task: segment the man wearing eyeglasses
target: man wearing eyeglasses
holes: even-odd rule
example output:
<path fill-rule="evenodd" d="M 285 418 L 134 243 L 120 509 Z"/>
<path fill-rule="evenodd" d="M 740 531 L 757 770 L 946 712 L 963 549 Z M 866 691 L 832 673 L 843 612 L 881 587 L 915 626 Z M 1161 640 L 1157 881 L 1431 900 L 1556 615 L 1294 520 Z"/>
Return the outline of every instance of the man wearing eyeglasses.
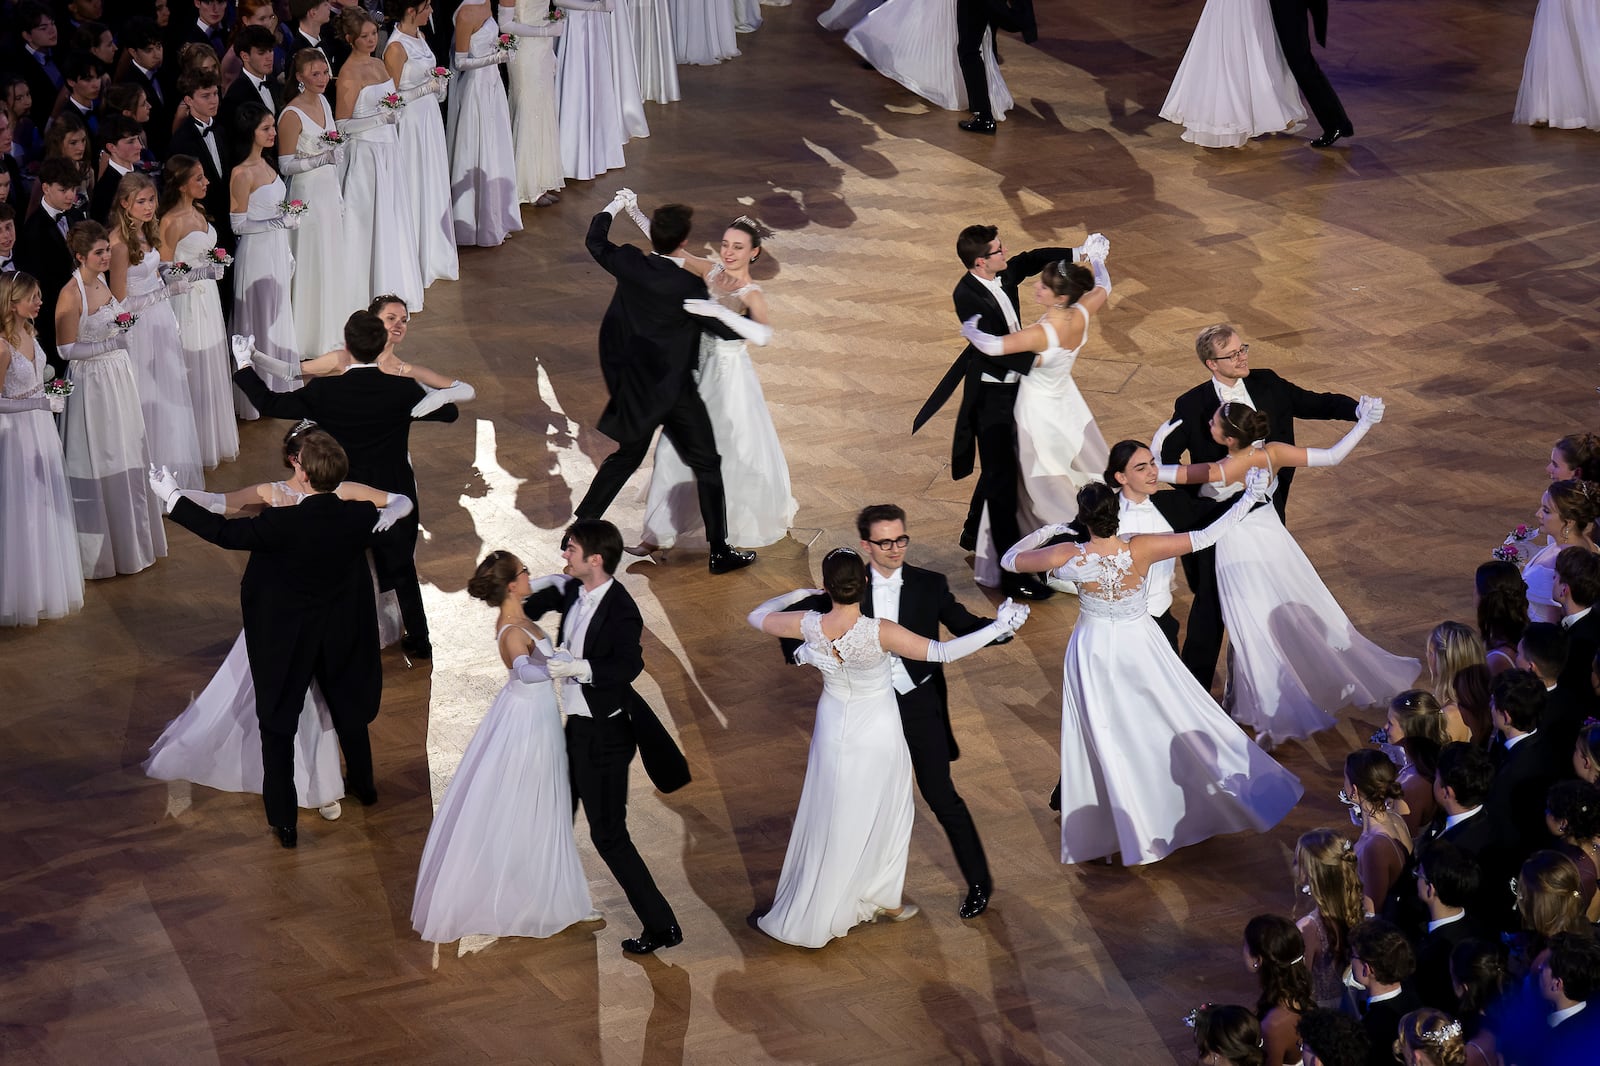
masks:
<path fill-rule="evenodd" d="M 957 911 L 962 918 L 975 918 L 986 911 L 993 886 L 984 851 L 967 806 L 954 788 L 949 764 L 960 755 L 950 724 L 947 687 L 940 663 L 894 659 L 892 679 L 919 791 L 946 832 L 969 891 Z M 872 595 L 862 598 L 861 609 L 864 616 L 890 619 L 919 635 L 937 641 L 941 624 L 958 637 L 985 627 L 991 620 L 975 616 L 954 599 L 945 576 L 904 562 L 910 538 L 906 531 L 905 511 L 893 504 L 876 504 L 863 509 L 856 518 L 861 550 L 868 556 Z M 792 606 L 791 610 L 829 611 L 832 602 L 825 593 Z M 784 655 L 791 661 L 801 642 L 784 640 Z"/>
<path fill-rule="evenodd" d="M 1215 463 L 1227 455 L 1226 447 L 1211 438 L 1210 421 L 1223 402 L 1241 402 L 1268 415 L 1271 441 L 1295 444 L 1294 419 L 1356 421 L 1356 399 L 1344 394 L 1311 392 L 1286 380 L 1271 370 L 1250 368 L 1249 347 L 1232 324 L 1220 323 L 1201 329 L 1195 341 L 1196 356 L 1212 377 L 1176 399 L 1170 432 L 1156 445 L 1163 464 L 1177 464 L 1186 451 L 1190 463 Z M 1223 625 L 1216 585 L 1214 548 L 1184 556 L 1182 562 L 1194 599 L 1181 658 L 1204 687 L 1210 687 L 1222 645 Z M 1286 523 L 1286 503 L 1295 470 L 1288 467 L 1275 471 L 1278 482 L 1272 503 Z M 1206 495 L 1211 487 L 1198 485 L 1183 488 L 1196 495 Z"/>

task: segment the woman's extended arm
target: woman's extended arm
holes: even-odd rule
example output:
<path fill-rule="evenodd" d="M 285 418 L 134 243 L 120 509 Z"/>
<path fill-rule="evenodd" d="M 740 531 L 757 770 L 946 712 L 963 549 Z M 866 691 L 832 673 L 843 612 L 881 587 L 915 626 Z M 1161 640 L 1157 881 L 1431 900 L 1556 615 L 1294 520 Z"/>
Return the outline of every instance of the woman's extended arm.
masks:
<path fill-rule="evenodd" d="M 1027 619 L 1030 609 L 1027 604 L 1017 604 L 1008 598 L 998 606 L 995 620 L 982 628 L 948 641 L 931 640 L 914 633 L 895 623 L 885 620 L 879 624 L 879 643 L 887 651 L 913 660 L 944 663 L 952 662 L 971 654 L 1000 638 L 1015 633 Z"/>
<path fill-rule="evenodd" d="M 1267 451 L 1274 464 L 1279 467 L 1328 467 L 1342 464 L 1374 424 L 1380 423 L 1384 415 L 1384 404 L 1380 398 L 1362 396 L 1357 404 L 1357 424 L 1330 448 L 1306 448 L 1275 442 L 1267 444 Z"/>
<path fill-rule="evenodd" d="M 788 612 L 786 608 L 814 595 L 823 594 L 823 589 L 800 589 L 774 597 L 764 602 L 751 611 L 747 617 L 747 624 L 771 635 L 782 637 L 801 638 L 800 621 L 806 612 Z"/>
<path fill-rule="evenodd" d="M 974 316 L 962 324 L 960 333 L 975 348 L 986 356 L 996 357 L 1004 355 L 1039 351 L 1050 346 L 1049 338 L 1042 325 L 1036 324 L 1004 336 L 998 336 L 986 333 L 976 326 L 980 316 Z"/>

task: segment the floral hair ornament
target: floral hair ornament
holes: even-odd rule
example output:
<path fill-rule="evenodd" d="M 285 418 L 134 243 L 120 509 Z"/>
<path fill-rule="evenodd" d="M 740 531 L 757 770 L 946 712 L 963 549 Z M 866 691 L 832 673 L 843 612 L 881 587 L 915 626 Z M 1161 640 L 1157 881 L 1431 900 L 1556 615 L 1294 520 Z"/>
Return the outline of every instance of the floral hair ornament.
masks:
<path fill-rule="evenodd" d="M 1423 1040 L 1431 1044 L 1442 1046 L 1451 1040 L 1462 1037 L 1463 1030 L 1459 1021 L 1452 1020 L 1447 1024 L 1438 1029 L 1420 1034 Z"/>
<path fill-rule="evenodd" d="M 1186 1014 L 1184 1018 L 1184 1024 L 1191 1029 L 1195 1029 L 1198 1023 L 1200 1012 L 1204 1010 L 1209 1010 L 1212 1005 L 1209 1003 L 1205 1003 L 1193 1009 Z"/>

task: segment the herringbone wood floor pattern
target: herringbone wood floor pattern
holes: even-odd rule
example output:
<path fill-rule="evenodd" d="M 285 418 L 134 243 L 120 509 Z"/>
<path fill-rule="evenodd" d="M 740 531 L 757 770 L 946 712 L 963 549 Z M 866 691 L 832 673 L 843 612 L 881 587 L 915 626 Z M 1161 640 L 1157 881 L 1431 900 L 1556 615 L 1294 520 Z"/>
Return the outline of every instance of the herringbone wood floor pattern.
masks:
<path fill-rule="evenodd" d="M 924 810 L 914 836 L 906 892 L 926 913 L 906 925 L 862 928 L 818 953 L 783 947 L 746 928 L 745 915 L 771 898 L 803 774 L 814 685 L 741 622 L 751 604 L 813 578 L 812 548 L 853 542 L 851 515 L 866 501 L 898 500 L 911 512 L 917 562 L 945 570 L 967 604 L 985 605 L 954 542 L 971 482 L 952 484 L 945 469 L 950 413 L 911 438 L 910 417 L 955 352 L 953 235 L 971 221 L 997 222 L 1012 250 L 1109 233 L 1117 296 L 1097 325 L 1077 375 L 1109 438 L 1147 436 L 1200 372 L 1189 351 L 1197 327 L 1227 317 L 1254 343 L 1253 360 L 1308 386 L 1383 394 L 1391 414 L 1344 467 L 1301 477 L 1290 525 L 1358 626 L 1388 648 L 1413 652 L 1438 619 L 1470 617 L 1470 568 L 1535 506 L 1551 440 L 1592 426 L 1599 139 L 1509 125 L 1533 5 L 1506 0 L 1337 3 L 1325 63 L 1359 130 L 1347 149 L 1318 154 L 1299 139 L 1267 139 L 1235 153 L 1194 150 L 1156 116 L 1199 10 L 1197 3 L 1041 5 L 1040 45 L 1000 44 L 1018 106 L 994 140 L 971 137 L 856 59 L 812 22 L 821 0 L 768 13 L 736 62 L 682 70 L 684 103 L 650 110 L 652 137 L 629 145 L 626 171 L 570 189 L 500 250 L 464 252 L 462 283 L 435 285 L 413 327 L 408 356 L 476 383 L 480 397 L 457 426 L 419 430 L 414 445 L 428 534 L 419 559 L 432 606 L 459 595 L 478 555 L 501 545 L 549 567 L 582 475 L 611 445 L 591 428 L 604 400 L 593 341 L 610 286 L 581 248 L 586 221 L 618 185 L 695 204 L 707 240 L 722 220 L 749 211 L 777 230 L 762 268 L 780 333 L 757 358 L 801 503 L 794 540 L 767 550 L 756 569 L 713 580 L 693 553 L 623 577 L 647 610 L 646 689 L 681 738 L 697 782 L 663 799 L 635 774 L 633 831 L 685 925 L 685 945 L 638 963 L 616 946 L 637 927 L 586 840 L 580 844 L 606 924 L 434 961 L 408 925 L 416 868 L 431 815 L 428 712 L 442 704 L 449 661 L 492 662 L 484 621 L 436 630 L 437 674 L 388 654 L 384 712 L 373 728 L 382 802 L 331 825 L 303 817 L 300 850 L 283 853 L 264 834 L 258 799 L 195 789 L 187 804 L 138 769 L 150 742 L 210 676 L 239 627 L 235 580 L 244 563 L 172 529 L 172 556 L 142 575 L 92 584 L 81 615 L 0 637 L 0 760 L 6 846 L 0 849 L 0 1046 L 11 1063 L 400 1062 L 708 1063 L 785 1062 L 1150 1063 L 1193 1060 L 1181 1016 L 1199 1000 L 1253 1001 L 1236 944 L 1250 914 L 1289 908 L 1288 847 L 1304 828 L 1340 822 L 1337 764 L 1374 724 L 1366 713 L 1281 756 L 1309 788 L 1301 807 L 1272 833 L 1216 839 L 1146 868 L 1060 867 L 1045 795 L 1055 777 L 1060 655 L 1077 610 L 1069 599 L 1042 605 L 1018 642 L 952 669 L 952 701 L 964 753 L 954 773 L 983 833 L 1000 888 L 988 916 L 965 924 L 953 913 L 962 889 L 943 836 Z M 528 543 L 486 544 L 484 440 L 510 475 Z M 246 426 L 244 459 L 211 475 L 212 488 L 274 477 L 280 424 Z M 640 514 L 631 489 L 610 515 L 631 534 Z"/>

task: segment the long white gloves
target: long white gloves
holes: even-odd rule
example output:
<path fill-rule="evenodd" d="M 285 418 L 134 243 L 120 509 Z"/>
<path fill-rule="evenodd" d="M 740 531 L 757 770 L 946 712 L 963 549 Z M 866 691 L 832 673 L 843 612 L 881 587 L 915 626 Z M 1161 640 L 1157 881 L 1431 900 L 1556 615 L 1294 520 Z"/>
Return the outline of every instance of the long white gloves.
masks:
<path fill-rule="evenodd" d="M 476 398 L 475 389 L 469 384 L 455 379 L 450 386 L 442 389 L 433 389 L 423 385 L 426 395 L 412 409 L 410 413 L 412 418 L 421 418 L 451 402 L 467 402 Z"/>
<path fill-rule="evenodd" d="M 1113 286 L 1106 267 L 1104 258 L 1090 257 L 1089 261 L 1091 272 L 1097 286 L 1105 290 L 1108 295 L 1112 292 Z"/>
<path fill-rule="evenodd" d="M 122 301 L 122 306 L 125 311 L 136 314 L 167 299 L 171 296 L 178 294 L 178 290 L 173 288 L 174 282 L 154 287 L 148 292 L 136 295 L 132 294 Z M 188 291 L 186 286 L 182 291 Z"/>
<path fill-rule="evenodd" d="M 498 20 L 499 32 L 513 34 L 518 36 L 556 38 L 563 36 L 566 28 L 566 20 L 561 20 L 533 25 L 524 24 L 507 17 L 503 12 Z"/>
<path fill-rule="evenodd" d="M 321 152 L 309 155 L 292 154 L 279 156 L 279 172 L 286 177 L 294 176 L 328 165 L 337 165 L 342 159 L 345 147 L 341 144 L 332 146 Z"/>
<path fill-rule="evenodd" d="M 986 333 L 978 328 L 977 324 L 981 316 L 976 315 L 963 322 L 960 331 L 963 337 L 983 354 L 990 356 L 999 356 L 1004 354 L 1002 337 Z"/>
<path fill-rule="evenodd" d="M 475 57 L 467 53 L 454 53 L 454 65 L 458 70 L 465 71 L 484 68 L 509 62 L 512 53 L 509 51 L 497 49 L 488 56 Z"/>
<path fill-rule="evenodd" d="M 336 120 L 336 127 L 341 134 L 347 137 L 385 125 L 397 124 L 401 119 L 400 109 L 381 108 L 375 115 Z"/>
<path fill-rule="evenodd" d="M 8 397 L 0 396 L 0 414 L 19 413 L 34 411 L 47 411 L 53 414 L 59 414 L 64 412 L 66 397 L 41 393 L 30 397 Z"/>
<path fill-rule="evenodd" d="M 269 232 L 274 229 L 297 229 L 300 224 L 300 215 L 283 214 L 267 219 L 250 219 L 247 213 L 237 212 L 230 212 L 229 219 L 233 232 L 237 235 L 245 235 Z"/>
<path fill-rule="evenodd" d="M 1362 395 L 1357 406 L 1357 423 L 1343 438 L 1330 448 L 1306 448 L 1308 467 L 1338 466 L 1351 452 L 1372 426 L 1380 422 L 1384 415 L 1384 402 L 1379 398 Z"/>
<path fill-rule="evenodd" d="M 80 340 L 57 345 L 58 352 L 64 360 L 70 360 L 95 357 L 126 346 L 125 331 L 118 330 L 103 339 L 95 341 Z"/>
<path fill-rule="evenodd" d="M 1190 532 L 1191 551 L 1201 551 L 1214 545 L 1228 529 L 1239 522 L 1256 506 L 1267 499 L 1270 474 L 1263 468 L 1252 468 L 1246 474 L 1243 493 L 1233 506 L 1204 529 Z"/>
<path fill-rule="evenodd" d="M 1027 619 L 1031 608 L 1026 604 L 1017 604 L 1008 598 L 999 605 L 995 621 L 979 630 L 948 641 L 929 640 L 927 661 L 943 663 L 953 662 L 974 652 L 998 639 L 1015 633 Z"/>
<path fill-rule="evenodd" d="M 574 680 L 581 684 L 592 684 L 592 669 L 589 660 L 575 658 L 565 649 L 558 649 L 548 661 L 548 669 L 552 678 Z"/>
<path fill-rule="evenodd" d="M 610 13 L 614 11 L 614 0 L 554 0 L 555 6 L 566 10 Z"/>
<path fill-rule="evenodd" d="M 696 316 L 716 319 L 748 341 L 758 346 L 765 346 L 770 342 L 773 332 L 771 327 L 739 314 L 712 300 L 690 299 L 683 302 L 683 309 Z"/>
<path fill-rule="evenodd" d="M 1109 239 L 1100 233 L 1096 232 L 1088 235 L 1084 244 L 1073 249 L 1074 261 L 1080 263 L 1096 257 L 1103 259 L 1109 255 Z"/>
<path fill-rule="evenodd" d="M 378 519 L 373 528 L 373 532 L 380 532 L 388 530 L 413 510 L 412 500 L 404 494 L 389 493 L 384 507 L 380 509 Z"/>
<path fill-rule="evenodd" d="M 1056 523 L 1044 526 L 1028 534 L 1008 549 L 1002 557 L 1001 565 L 1004 570 L 1015 572 L 1016 559 L 1021 553 L 1043 547 L 1050 539 L 1063 533 L 1076 532 L 1076 527 L 1065 523 Z"/>
<path fill-rule="evenodd" d="M 233 335 L 230 342 L 236 368 L 241 370 L 253 365 L 274 375 L 292 379 L 301 377 L 299 362 L 293 363 L 270 356 L 254 349 L 254 335 L 243 336 Z"/>
<path fill-rule="evenodd" d="M 1156 431 L 1152 437 L 1149 445 L 1149 449 L 1159 463 L 1162 448 L 1165 442 L 1176 429 L 1182 425 L 1183 419 L 1175 419 L 1162 424 Z"/>
<path fill-rule="evenodd" d="M 549 660 L 542 657 L 535 659 L 531 654 L 525 654 L 514 658 L 511 668 L 521 682 L 531 684 L 546 682 L 551 680 Z"/>
<path fill-rule="evenodd" d="M 761 629 L 765 620 L 769 615 L 787 610 L 794 605 L 812 596 L 826 594 L 824 589 L 811 588 L 794 590 L 772 598 L 759 605 L 748 614 L 747 623 L 754 628 Z"/>
<path fill-rule="evenodd" d="M 151 463 L 148 473 L 148 479 L 151 489 L 163 506 L 165 513 L 170 514 L 180 494 L 181 487 L 167 468 L 163 467 L 159 470 Z"/>

